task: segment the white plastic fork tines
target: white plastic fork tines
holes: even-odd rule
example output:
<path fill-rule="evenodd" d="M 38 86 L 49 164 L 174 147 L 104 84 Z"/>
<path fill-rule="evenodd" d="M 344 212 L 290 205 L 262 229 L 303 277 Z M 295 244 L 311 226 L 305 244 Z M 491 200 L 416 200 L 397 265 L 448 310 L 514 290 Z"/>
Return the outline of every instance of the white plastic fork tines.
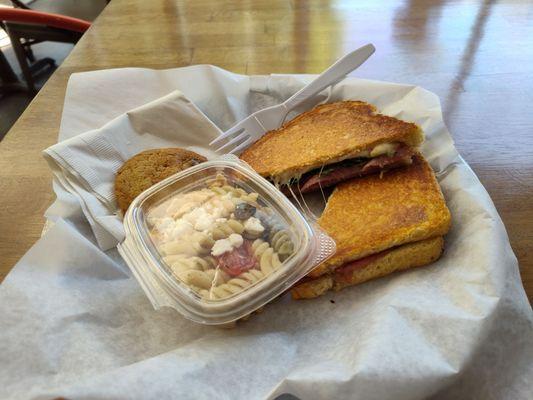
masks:
<path fill-rule="evenodd" d="M 319 93 L 326 88 L 340 81 L 348 74 L 361 65 L 374 53 L 375 49 L 372 44 L 368 44 L 348 54 L 337 61 L 314 80 L 281 104 L 269 107 L 256 112 L 252 114 L 232 127 L 210 143 L 211 146 L 216 146 L 216 152 L 223 153 L 239 153 L 264 135 L 268 131 L 279 128 L 285 119 L 286 115 L 299 104 Z"/>

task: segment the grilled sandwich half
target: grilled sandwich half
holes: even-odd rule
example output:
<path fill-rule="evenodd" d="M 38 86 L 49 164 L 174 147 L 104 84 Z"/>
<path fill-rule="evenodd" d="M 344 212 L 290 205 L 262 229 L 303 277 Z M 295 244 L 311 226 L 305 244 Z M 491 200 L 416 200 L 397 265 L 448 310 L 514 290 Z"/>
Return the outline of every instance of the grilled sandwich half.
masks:
<path fill-rule="evenodd" d="M 241 159 L 245 161 L 260 174 L 281 188 L 298 190 L 302 193 L 310 192 L 331 186 L 348 179 L 359 177 L 411 164 L 416 149 L 424 140 L 423 132 L 417 125 L 377 113 L 375 107 L 367 103 L 359 101 L 344 101 L 317 106 L 313 109 L 298 116 L 279 129 L 267 133 L 259 140 L 241 154 Z"/>
<path fill-rule="evenodd" d="M 295 299 L 316 297 L 332 289 L 337 290 L 401 270 L 426 265 L 438 259 L 443 251 L 443 236 L 448 232 L 451 222 L 451 217 L 433 171 L 422 155 L 416 154 L 411 165 L 390 171 L 382 176 L 372 175 L 344 182 L 335 188 L 318 223 L 337 242 L 337 251 L 333 257 L 320 265 L 292 289 L 292 295 Z"/>

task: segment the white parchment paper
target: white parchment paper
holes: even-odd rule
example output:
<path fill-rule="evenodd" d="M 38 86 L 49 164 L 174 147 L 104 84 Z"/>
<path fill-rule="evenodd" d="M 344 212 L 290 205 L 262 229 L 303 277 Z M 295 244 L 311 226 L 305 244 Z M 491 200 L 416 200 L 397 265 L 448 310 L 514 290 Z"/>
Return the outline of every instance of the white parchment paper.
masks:
<path fill-rule="evenodd" d="M 438 98 L 425 90 L 407 85 L 349 79 L 313 101 L 360 99 L 374 103 L 384 113 L 419 123 L 429 137 L 423 149 L 436 171 L 454 220 L 443 257 L 431 266 L 394 275 L 308 301 L 292 301 L 286 296 L 267 306 L 264 311 L 231 331 L 193 324 L 172 310 L 155 311 L 114 249 L 105 252 L 100 249 L 75 197 L 56 185 L 58 200 L 46 214 L 57 222 L 18 263 L 0 287 L 0 399 L 46 399 L 60 396 L 72 399 L 257 399 L 274 398 L 286 393 L 305 399 L 529 399 L 533 390 L 533 315 L 521 284 L 516 259 L 510 247 L 505 229 L 486 191 L 456 151 L 442 120 Z M 256 109 L 285 99 L 311 78 L 303 76 L 245 77 L 205 65 L 171 70 L 121 69 L 74 74 L 69 82 L 59 139 L 63 140 L 104 125 L 129 110 L 179 90 L 222 130 Z"/>

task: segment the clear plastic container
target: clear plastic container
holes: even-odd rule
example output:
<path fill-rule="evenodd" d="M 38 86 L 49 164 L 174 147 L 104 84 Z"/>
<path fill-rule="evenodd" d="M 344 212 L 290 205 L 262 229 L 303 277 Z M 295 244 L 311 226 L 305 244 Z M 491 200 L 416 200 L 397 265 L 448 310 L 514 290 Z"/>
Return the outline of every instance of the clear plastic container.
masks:
<path fill-rule="evenodd" d="M 286 197 L 244 163 L 235 157 L 225 157 L 200 164 L 168 178 L 145 191 L 134 200 L 124 218 L 126 238 L 117 248 L 156 309 L 165 306 L 172 307 L 189 319 L 204 324 L 225 324 L 246 316 L 284 292 L 316 266 L 335 252 L 335 242 L 313 223 L 309 223 Z"/>

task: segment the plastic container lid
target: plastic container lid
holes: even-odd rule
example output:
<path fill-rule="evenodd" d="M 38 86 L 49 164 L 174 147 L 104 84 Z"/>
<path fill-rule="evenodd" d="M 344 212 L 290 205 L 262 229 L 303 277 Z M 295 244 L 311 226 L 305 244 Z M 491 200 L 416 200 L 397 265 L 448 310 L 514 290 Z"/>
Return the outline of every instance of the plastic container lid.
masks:
<path fill-rule="evenodd" d="M 332 255 L 336 249 L 334 241 L 307 220 L 281 192 L 237 158 L 226 157 L 200 164 L 170 177 L 148 189 L 136 198 L 127 211 L 124 221 L 126 239 L 117 247 L 155 308 L 166 306 L 172 307 L 191 320 L 206 324 L 225 324 L 246 316 L 285 291 L 317 265 Z"/>

